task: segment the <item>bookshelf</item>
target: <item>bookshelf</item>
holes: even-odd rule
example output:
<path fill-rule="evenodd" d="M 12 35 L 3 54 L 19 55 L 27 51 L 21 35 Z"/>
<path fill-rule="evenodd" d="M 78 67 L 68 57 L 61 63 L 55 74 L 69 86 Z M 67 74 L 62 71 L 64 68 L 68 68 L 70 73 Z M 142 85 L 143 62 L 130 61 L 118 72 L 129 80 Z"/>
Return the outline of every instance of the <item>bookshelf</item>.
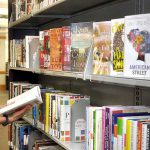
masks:
<path fill-rule="evenodd" d="M 26 80 L 39 83 L 45 86 L 50 85 L 57 89 L 73 92 L 80 93 L 91 96 L 91 104 L 99 106 L 108 105 L 137 105 L 141 104 L 146 105 L 150 105 L 149 100 L 149 95 L 150 79 L 137 79 L 120 77 L 108 76 L 102 76 L 92 75 L 90 69 L 90 62 L 88 62 L 87 67 L 84 73 L 65 72 L 55 71 L 50 71 L 38 69 L 14 68 L 9 68 L 9 81 L 19 81 Z M 25 37 L 23 36 L 28 35 L 37 35 L 40 30 L 44 30 L 46 29 L 68 25 L 73 22 L 100 21 L 108 20 L 123 17 L 127 15 L 130 15 L 142 13 L 146 13 L 150 12 L 149 1 L 147 0 L 142 1 L 142 0 L 137 1 L 137 0 L 86 0 L 82 1 L 83 5 L 82 6 L 80 0 L 64 0 L 57 3 L 51 6 L 47 6 L 47 7 L 37 12 L 33 12 L 33 14 L 24 17 L 16 21 L 9 24 L 9 39 Z M 48 135 L 49 137 L 64 148 L 68 150 L 85 150 L 85 143 L 65 143 L 61 142 L 57 139 Z M 31 120 L 28 118 L 24 118 L 28 123 L 32 124 Z M 11 0 L 9 3 L 9 7 L 11 7 Z"/>
<path fill-rule="evenodd" d="M 32 123 L 32 119 L 31 119 L 27 117 L 24 117 L 22 118 L 34 127 L 46 135 L 57 143 L 65 149 L 68 150 L 75 150 L 80 149 L 78 150 L 82 149 L 80 150 L 85 150 L 85 142 L 79 142 L 81 143 L 77 142 L 63 142 L 56 138 L 50 135 L 42 130 L 40 130 L 42 129 L 37 126 L 36 128 Z"/>

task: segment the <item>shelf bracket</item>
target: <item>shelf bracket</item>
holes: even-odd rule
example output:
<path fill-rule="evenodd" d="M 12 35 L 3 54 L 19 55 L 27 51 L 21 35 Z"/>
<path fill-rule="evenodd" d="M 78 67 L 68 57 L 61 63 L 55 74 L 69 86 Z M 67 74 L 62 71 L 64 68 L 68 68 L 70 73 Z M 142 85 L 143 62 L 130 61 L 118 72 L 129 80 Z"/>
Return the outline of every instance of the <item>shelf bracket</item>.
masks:
<path fill-rule="evenodd" d="M 134 92 L 134 105 L 138 105 L 136 106 L 141 105 L 142 105 L 142 89 L 139 87 L 135 87 Z"/>
<path fill-rule="evenodd" d="M 72 17 L 69 15 L 36 15 L 31 17 L 38 18 L 57 18 L 66 19 Z"/>

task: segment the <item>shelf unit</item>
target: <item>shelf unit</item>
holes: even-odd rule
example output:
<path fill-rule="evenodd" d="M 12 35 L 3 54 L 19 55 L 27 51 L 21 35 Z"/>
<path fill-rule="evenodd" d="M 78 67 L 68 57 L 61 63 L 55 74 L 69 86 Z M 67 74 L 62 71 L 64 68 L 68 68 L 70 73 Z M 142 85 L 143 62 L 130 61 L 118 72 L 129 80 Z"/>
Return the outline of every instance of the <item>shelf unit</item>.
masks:
<path fill-rule="evenodd" d="M 90 95 L 91 99 L 91 104 L 99 106 L 108 105 L 140 105 L 138 104 L 150 105 L 149 99 L 149 95 L 150 79 L 137 79 L 121 77 L 107 76 L 102 76 L 92 75 L 88 69 L 83 73 L 64 72 L 56 71 L 50 71 L 39 69 L 13 68 L 9 68 L 9 81 L 20 81 L 27 80 L 33 83 L 39 83 L 45 86 L 50 85 L 57 89 L 88 95 Z M 73 22 L 100 21 L 103 21 L 123 17 L 127 15 L 130 15 L 142 13 L 150 13 L 150 0 L 86 0 L 82 0 L 82 5 L 80 0 L 63 0 L 51 6 L 49 6 L 41 10 L 30 15 L 24 17 L 16 21 L 9 24 L 9 39 L 22 38 L 26 35 L 38 35 L 39 30 L 42 30 L 69 25 Z M 68 150 L 85 150 L 85 143 L 71 143 L 73 142 L 65 143 L 61 142 L 57 139 L 48 135 L 49 137 L 64 148 Z M 32 121 L 28 118 L 23 118 L 28 122 L 32 125 Z M 9 9 L 11 6 L 11 1 L 9 1 Z M 9 12 L 9 18 L 11 13 Z M 42 131 L 38 128 L 42 132 Z"/>
<path fill-rule="evenodd" d="M 37 126 L 37 127 L 34 126 L 32 122 L 32 119 L 31 118 L 23 117 L 23 119 L 37 129 L 46 135 L 57 143 L 65 149 L 68 150 L 85 150 L 85 142 L 84 142 L 78 143 L 80 142 L 76 143 L 78 142 L 63 142 L 56 138 L 47 133 Z"/>

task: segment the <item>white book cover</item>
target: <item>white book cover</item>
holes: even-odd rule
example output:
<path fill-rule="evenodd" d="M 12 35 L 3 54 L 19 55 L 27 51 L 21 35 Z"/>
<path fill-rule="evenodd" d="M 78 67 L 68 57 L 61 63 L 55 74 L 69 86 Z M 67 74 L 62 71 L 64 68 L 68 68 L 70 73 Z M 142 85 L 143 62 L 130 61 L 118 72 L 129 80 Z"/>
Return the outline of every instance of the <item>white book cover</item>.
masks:
<path fill-rule="evenodd" d="M 30 48 L 30 42 L 34 39 L 39 38 L 39 36 L 25 36 L 25 52 L 26 50 L 25 54 L 26 60 L 25 64 L 25 68 L 30 68 L 30 63 L 31 63 L 33 62 L 29 62 L 31 61 L 30 56 L 31 58 L 30 53 L 31 55 Z M 33 55 L 33 54 L 32 53 L 32 55 Z"/>
<path fill-rule="evenodd" d="M 147 124 L 143 123 L 142 126 L 142 141 L 141 150 L 146 150 L 146 146 L 147 138 Z"/>
<path fill-rule="evenodd" d="M 122 18 L 118 19 L 112 19 L 111 22 L 111 47 L 112 51 L 111 58 L 112 63 L 111 68 L 111 75 L 123 75 L 124 59 L 124 19 Z"/>
<path fill-rule="evenodd" d="M 125 17 L 125 47 L 124 66 L 124 75 L 128 77 L 141 77 L 141 78 L 150 76 L 150 27 L 149 29 L 150 23 L 150 14 L 143 14 L 141 15 L 137 15 L 129 16 Z"/>
<path fill-rule="evenodd" d="M 0 110 L 0 114 L 9 113 L 12 111 L 17 109 L 28 104 L 38 103 L 42 103 L 41 93 L 40 90 L 39 86 L 37 86 L 35 87 L 30 90 L 29 90 L 22 94 L 11 99 L 7 101 L 7 105 L 1 108 Z"/>

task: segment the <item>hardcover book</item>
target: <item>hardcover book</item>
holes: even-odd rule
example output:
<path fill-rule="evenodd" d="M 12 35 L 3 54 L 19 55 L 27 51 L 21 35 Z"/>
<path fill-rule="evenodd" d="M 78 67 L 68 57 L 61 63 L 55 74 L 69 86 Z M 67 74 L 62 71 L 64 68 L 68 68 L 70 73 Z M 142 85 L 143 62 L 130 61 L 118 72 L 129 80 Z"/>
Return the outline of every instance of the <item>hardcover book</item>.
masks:
<path fill-rule="evenodd" d="M 62 28 L 62 70 L 65 71 L 70 71 L 71 69 L 71 59 L 70 55 L 71 47 L 71 31 L 70 26 L 65 26 L 63 27 Z"/>
<path fill-rule="evenodd" d="M 72 23 L 71 26 L 71 70 L 77 72 L 84 72 L 85 67 L 89 52 L 91 48 L 93 39 L 93 24 L 90 22 L 84 22 L 80 23 Z"/>
<path fill-rule="evenodd" d="M 125 55 L 124 64 L 125 62 L 124 68 L 124 72 L 125 76 L 132 77 L 149 77 L 150 75 L 150 27 L 149 29 L 150 21 L 150 14 L 144 14 L 142 15 L 137 15 L 129 16 L 125 17 Z"/>
<path fill-rule="evenodd" d="M 121 75 L 123 74 L 124 64 L 124 19 L 112 19 L 111 22 L 111 40 L 112 56 L 112 68 L 111 75 Z"/>
<path fill-rule="evenodd" d="M 109 21 L 105 21 L 107 22 L 95 22 L 93 23 L 94 33 L 93 50 L 93 74 L 102 75 L 110 75 L 111 59 L 111 22 Z"/>
<path fill-rule="evenodd" d="M 61 42 L 62 44 L 62 28 L 53 28 L 55 29 L 50 29 L 50 70 L 57 71 L 61 71 L 62 69 L 62 49 L 61 44 L 62 46 Z"/>
<path fill-rule="evenodd" d="M 30 90 L 29 90 L 26 92 L 11 99 L 7 101 L 7 105 L 1 108 L 0 110 L 0 114 L 10 113 L 10 112 L 19 108 L 28 104 L 39 103 L 39 104 L 42 103 L 41 95 L 40 90 L 41 89 L 37 86 L 35 87 Z"/>

